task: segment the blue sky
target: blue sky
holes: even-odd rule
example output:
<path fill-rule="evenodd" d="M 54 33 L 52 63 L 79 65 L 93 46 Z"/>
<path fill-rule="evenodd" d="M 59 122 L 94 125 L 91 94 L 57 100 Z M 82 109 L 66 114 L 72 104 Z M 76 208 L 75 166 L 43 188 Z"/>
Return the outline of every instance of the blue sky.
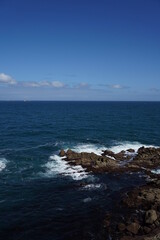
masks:
<path fill-rule="evenodd" d="M 45 0 L 0 0 L 0 100 L 114 100 L 135 100 L 160 101 L 160 0 Z"/>

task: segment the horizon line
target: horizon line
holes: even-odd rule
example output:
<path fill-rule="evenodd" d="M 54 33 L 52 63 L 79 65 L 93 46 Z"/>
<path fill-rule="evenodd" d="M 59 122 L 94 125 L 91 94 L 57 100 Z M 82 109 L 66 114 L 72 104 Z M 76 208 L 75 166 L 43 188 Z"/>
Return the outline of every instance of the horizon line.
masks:
<path fill-rule="evenodd" d="M 160 100 L 0 100 L 0 102 L 160 102 Z"/>

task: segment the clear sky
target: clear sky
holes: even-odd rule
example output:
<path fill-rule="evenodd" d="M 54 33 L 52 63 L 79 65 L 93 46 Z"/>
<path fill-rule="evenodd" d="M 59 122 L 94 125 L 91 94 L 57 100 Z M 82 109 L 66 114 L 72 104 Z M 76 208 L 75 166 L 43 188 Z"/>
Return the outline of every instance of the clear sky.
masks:
<path fill-rule="evenodd" d="M 0 0 L 0 100 L 132 100 L 160 101 L 160 0 Z"/>

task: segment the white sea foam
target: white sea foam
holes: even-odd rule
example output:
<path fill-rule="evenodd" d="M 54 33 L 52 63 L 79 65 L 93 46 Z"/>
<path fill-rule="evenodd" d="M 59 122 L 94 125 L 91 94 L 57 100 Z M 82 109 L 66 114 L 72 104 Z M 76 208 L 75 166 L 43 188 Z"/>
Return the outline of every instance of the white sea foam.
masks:
<path fill-rule="evenodd" d="M 150 171 L 155 174 L 160 174 L 160 169 L 156 169 L 154 170 Z"/>
<path fill-rule="evenodd" d="M 92 198 L 89 197 L 84 199 L 83 200 L 84 203 L 88 203 L 88 202 L 92 201 Z"/>
<path fill-rule="evenodd" d="M 72 166 L 60 157 L 57 155 L 52 155 L 54 156 L 50 156 L 50 158 L 48 162 L 47 162 L 45 166 L 47 169 L 47 176 L 61 175 L 65 176 L 69 176 L 73 178 L 75 180 L 80 180 L 88 177 L 88 173 L 80 166 Z"/>
<path fill-rule="evenodd" d="M 94 183 L 96 184 L 92 183 L 90 184 L 88 184 L 81 189 L 86 190 L 92 190 L 103 189 L 101 188 L 106 189 L 107 189 L 107 185 L 102 183 Z"/>
<path fill-rule="evenodd" d="M 54 156 L 50 156 L 49 160 L 45 165 L 47 172 L 46 171 L 47 176 L 61 175 L 65 176 L 69 176 L 73 178 L 75 180 L 80 180 L 86 178 L 90 176 L 85 170 L 85 169 L 78 165 L 79 166 L 72 166 L 61 157 L 57 155 L 52 155 Z M 79 153 L 82 152 L 86 152 L 90 153 L 93 152 L 98 155 L 101 155 L 103 152 L 103 150 L 110 150 L 114 152 L 115 153 L 117 153 L 123 150 L 126 151 L 126 154 L 131 154 L 129 155 L 134 156 L 135 153 L 131 153 L 127 152 L 127 149 L 133 148 L 136 152 L 141 146 L 148 147 L 156 147 L 158 146 L 149 145 L 145 145 L 138 142 L 131 142 L 126 141 L 122 142 L 118 142 L 113 145 L 109 147 L 103 145 L 89 144 L 78 144 L 70 148 L 74 151 Z M 67 152 L 68 148 L 64 150 Z"/>
<path fill-rule="evenodd" d="M 79 153 L 81 152 L 85 152 L 89 153 L 93 152 L 98 155 L 101 155 L 102 154 L 102 150 L 106 149 L 106 148 L 105 146 L 101 146 L 94 144 L 79 144 L 71 148 L 72 150 Z"/>
<path fill-rule="evenodd" d="M 134 155 L 134 153 L 127 152 L 128 149 L 134 149 L 136 153 L 138 149 L 143 146 L 146 147 L 158 147 L 156 146 L 151 145 L 147 145 L 137 142 L 133 142 L 126 141 L 122 142 L 118 142 L 111 146 L 110 147 L 102 145 L 90 144 L 78 144 L 70 148 L 74 151 L 79 153 L 82 152 L 86 152 L 90 153 L 93 152 L 98 155 L 101 155 L 103 152 L 103 150 L 110 150 L 114 152 L 114 153 L 118 153 L 122 151 L 122 150 L 126 151 L 126 154 L 130 155 Z M 67 151 L 68 149 L 68 148 L 64 150 Z M 115 158 L 113 157 L 112 157 L 113 159 Z"/>
<path fill-rule="evenodd" d="M 4 158 L 0 158 L 0 172 L 4 169 L 6 168 L 7 160 Z"/>
<path fill-rule="evenodd" d="M 123 150 L 126 151 L 129 149 L 134 149 L 136 152 L 140 147 L 144 146 L 145 147 L 156 147 L 158 146 L 149 145 L 145 145 L 138 142 L 130 142 L 127 141 L 123 142 L 119 142 L 115 145 L 111 147 L 108 148 L 108 150 L 110 150 L 114 152 L 114 153 L 118 153 Z"/>

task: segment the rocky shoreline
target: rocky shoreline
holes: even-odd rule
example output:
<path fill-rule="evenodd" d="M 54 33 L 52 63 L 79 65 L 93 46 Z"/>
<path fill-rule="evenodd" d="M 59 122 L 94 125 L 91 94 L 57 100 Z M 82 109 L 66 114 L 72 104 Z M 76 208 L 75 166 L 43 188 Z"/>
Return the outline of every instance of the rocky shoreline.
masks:
<path fill-rule="evenodd" d="M 130 240 L 134 239 L 141 240 L 156 240 L 160 239 L 160 174 L 154 174 L 154 170 L 160 167 L 160 148 L 148 147 L 149 148 L 140 147 L 137 152 L 133 149 L 129 149 L 126 151 L 122 151 L 118 153 L 115 153 L 109 150 L 104 150 L 100 156 L 94 153 L 90 153 L 84 152 L 78 153 L 71 150 L 66 150 L 68 151 L 61 150 L 59 154 L 67 162 L 72 165 L 80 165 L 88 171 L 96 173 L 109 173 L 142 172 L 146 173 L 146 178 L 149 179 L 144 185 L 132 190 L 129 192 L 122 193 L 121 199 L 117 200 L 117 202 L 114 207 L 113 211 L 107 213 L 104 222 L 104 227 L 108 233 L 111 239 Z"/>

